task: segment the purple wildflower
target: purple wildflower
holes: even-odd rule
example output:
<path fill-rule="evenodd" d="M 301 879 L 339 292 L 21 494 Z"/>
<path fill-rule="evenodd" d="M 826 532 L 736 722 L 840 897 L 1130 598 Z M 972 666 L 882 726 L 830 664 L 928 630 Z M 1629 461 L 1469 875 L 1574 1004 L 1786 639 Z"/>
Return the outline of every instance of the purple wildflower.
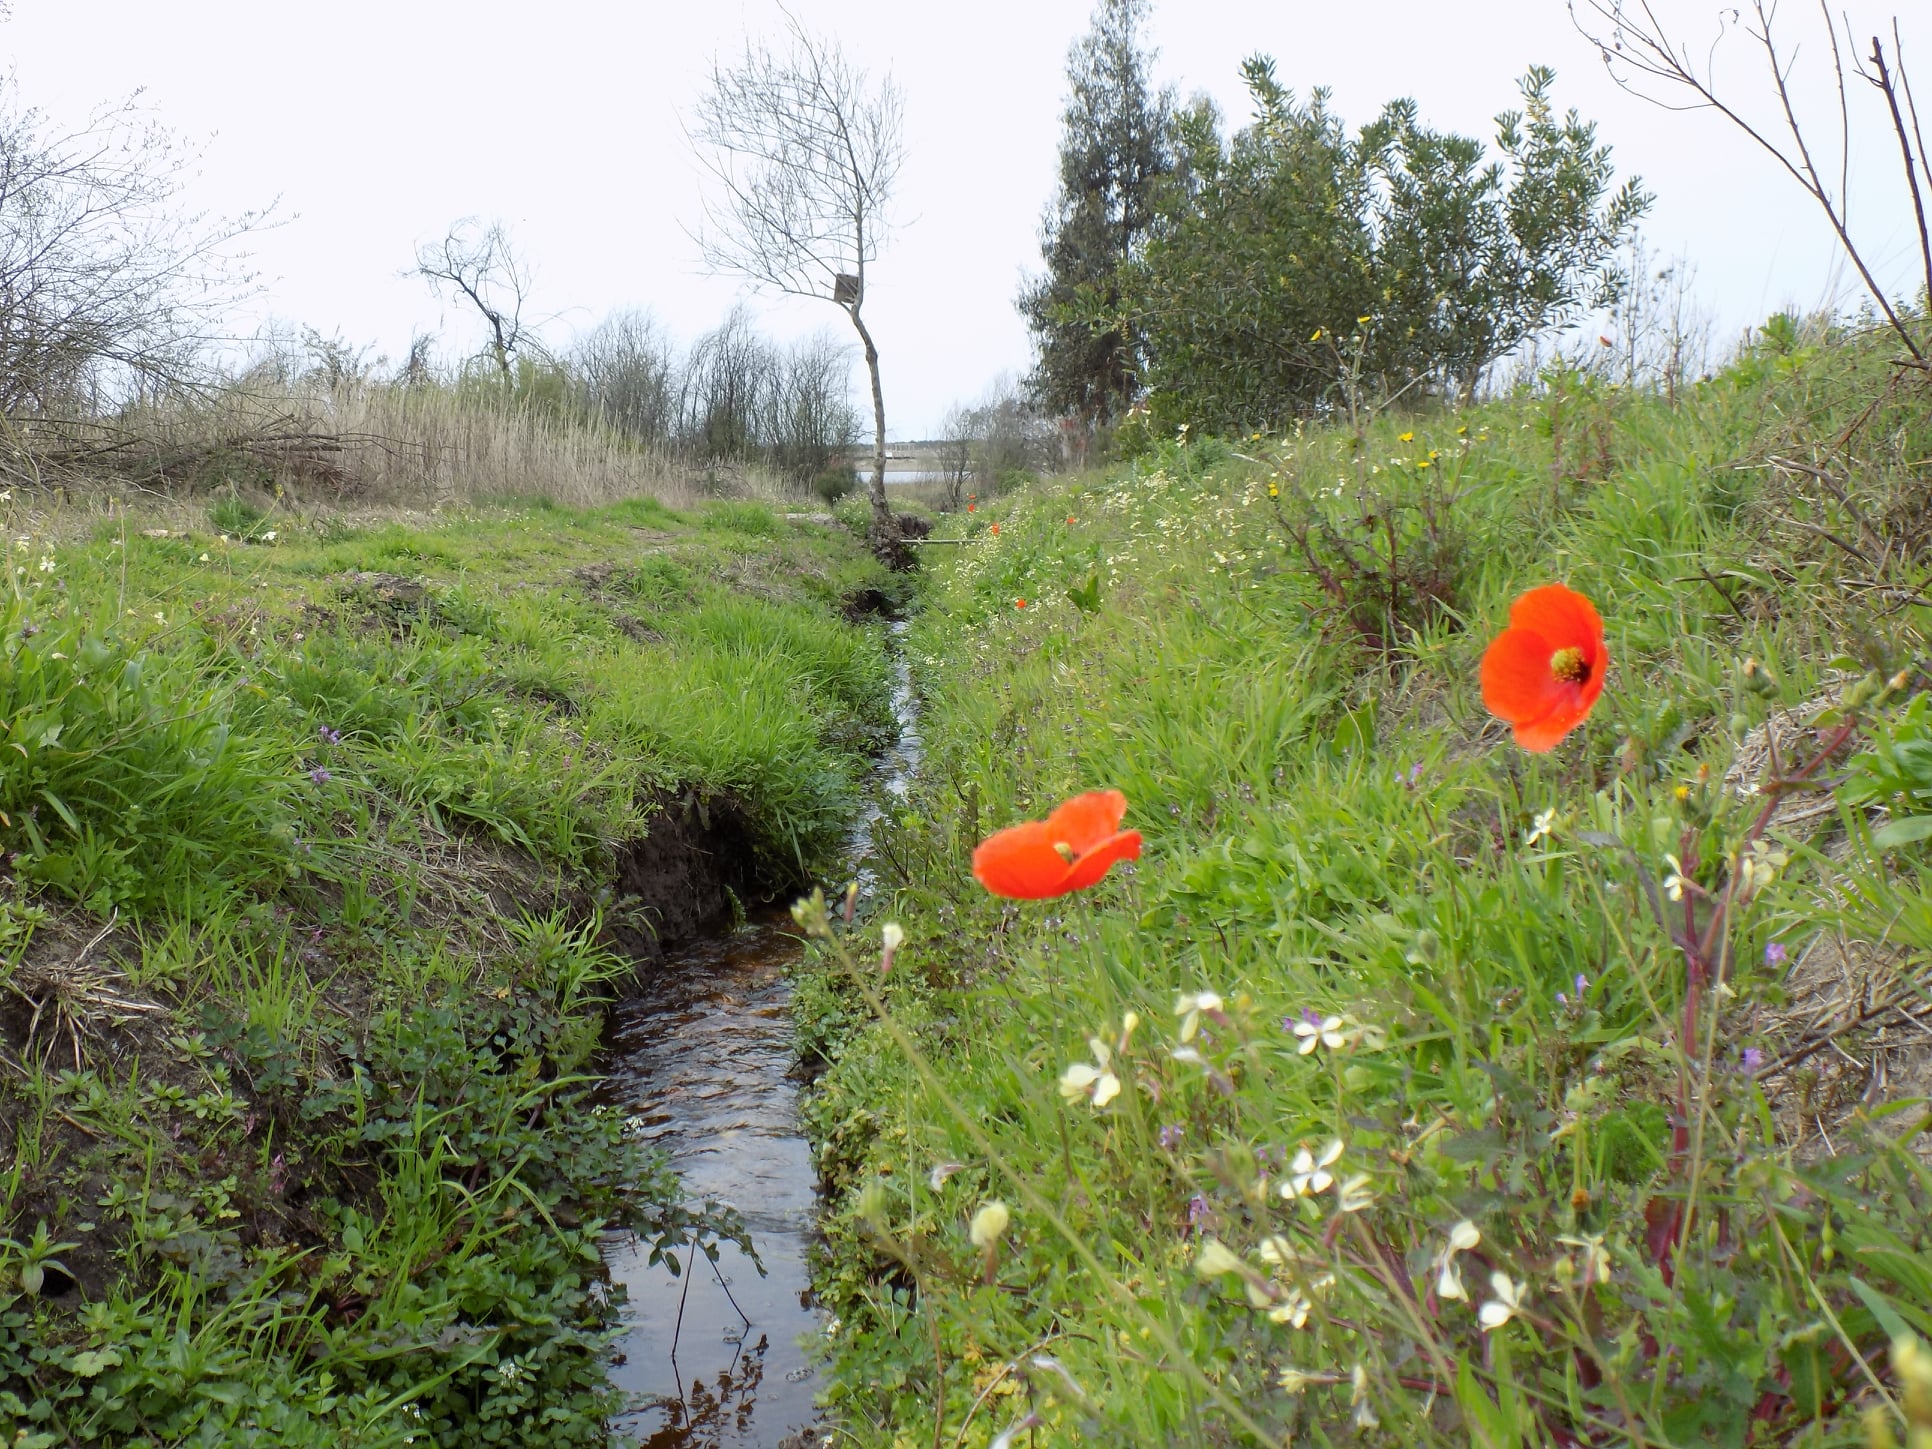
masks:
<path fill-rule="evenodd" d="M 1408 784 L 1412 786 L 1416 785 L 1422 776 L 1424 769 L 1424 763 L 1416 760 L 1411 766 L 1408 776 Z"/>
<path fill-rule="evenodd" d="M 1782 942 L 1774 941 L 1766 945 L 1763 956 L 1764 962 L 1767 967 L 1778 967 L 1784 964 L 1787 954 L 1786 948 Z"/>
<path fill-rule="evenodd" d="M 1755 1076 L 1762 1070 L 1764 1064 L 1763 1053 L 1759 1048 L 1751 1047 L 1745 1049 L 1742 1054 L 1741 1063 L 1742 1070 L 1748 1075 Z"/>
<path fill-rule="evenodd" d="M 1190 1226 L 1197 1226 L 1209 1215 L 1210 1209 L 1204 1196 L 1197 1194 L 1189 1200 L 1188 1209 L 1188 1219 Z"/>
<path fill-rule="evenodd" d="M 1170 1123 L 1161 1127 L 1159 1133 L 1159 1144 L 1163 1149 L 1172 1150 L 1184 1135 L 1184 1126 L 1179 1123 Z"/>
<path fill-rule="evenodd" d="M 323 744 L 332 745 L 341 745 L 342 737 L 340 731 L 325 725 L 319 728 L 318 735 Z"/>
<path fill-rule="evenodd" d="M 331 772 L 324 768 L 316 768 L 310 772 L 310 777 L 313 783 L 319 786 L 328 784 L 332 778 Z"/>
<path fill-rule="evenodd" d="M 1568 998 L 1564 992 L 1559 991 L 1555 993 L 1555 1001 L 1561 1007 L 1567 1007 L 1568 1003 Z"/>
<path fill-rule="evenodd" d="M 1574 984 L 1576 992 L 1579 998 L 1587 994 L 1591 982 L 1580 972 L 1575 978 Z"/>

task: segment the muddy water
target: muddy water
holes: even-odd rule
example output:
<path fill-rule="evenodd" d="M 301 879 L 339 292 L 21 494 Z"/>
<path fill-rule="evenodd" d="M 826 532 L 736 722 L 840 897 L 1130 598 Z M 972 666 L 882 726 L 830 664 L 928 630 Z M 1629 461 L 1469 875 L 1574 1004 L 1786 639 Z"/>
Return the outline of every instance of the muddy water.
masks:
<path fill-rule="evenodd" d="M 775 1449 L 814 1421 L 815 1372 L 799 1339 L 818 1330 L 821 1318 L 811 1301 L 805 1255 L 816 1225 L 817 1183 L 807 1143 L 800 1133 L 787 971 L 802 949 L 783 916 L 697 944 L 650 969 L 643 992 L 616 1008 L 609 1038 L 611 1098 L 638 1122 L 636 1130 L 668 1152 L 692 1198 L 728 1202 L 744 1216 L 766 1275 L 730 1246 L 714 1268 L 699 1255 L 680 1278 L 646 1263 L 646 1249 L 615 1237 L 604 1246 L 610 1274 L 629 1292 L 615 1381 L 636 1406 L 612 1423 L 619 1442 L 657 1449 Z M 855 826 L 848 848 L 850 874 L 869 895 L 876 879 L 866 857 L 874 824 L 888 805 L 906 795 L 921 752 L 909 670 L 895 649 L 893 703 L 897 737 L 876 765 L 868 806 Z"/>

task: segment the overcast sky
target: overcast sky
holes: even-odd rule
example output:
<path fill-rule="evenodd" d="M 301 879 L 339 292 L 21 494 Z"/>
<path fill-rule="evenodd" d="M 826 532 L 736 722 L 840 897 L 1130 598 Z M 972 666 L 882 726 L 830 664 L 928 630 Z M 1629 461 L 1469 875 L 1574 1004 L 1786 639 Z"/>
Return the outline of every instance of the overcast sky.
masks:
<path fill-rule="evenodd" d="M 700 177 L 680 128 L 713 57 L 781 23 L 773 0 L 344 0 L 297 5 L 258 0 L 18 0 L 0 33 L 24 100 L 64 122 L 138 88 L 154 114 L 203 146 L 198 202 L 231 213 L 279 199 L 283 225 L 252 243 L 267 312 L 400 355 L 418 330 L 469 345 L 468 319 L 443 310 L 420 281 L 401 276 L 417 246 L 463 215 L 503 219 L 538 268 L 536 303 L 557 343 L 615 307 L 647 306 L 683 341 L 714 325 L 743 289 L 702 273 L 686 229 L 699 217 Z M 1559 0 L 1158 0 L 1152 28 L 1159 77 L 1245 116 L 1238 64 L 1256 50 L 1275 55 L 1284 84 L 1332 87 L 1338 113 L 1358 126 L 1395 95 L 1414 95 L 1427 122 L 1489 137 L 1525 66 L 1540 61 L 1559 70 L 1557 98 L 1597 121 L 1623 172 L 1637 171 L 1659 198 L 1645 229 L 1654 248 L 1695 262 L 1704 294 L 1727 334 L 1787 304 L 1815 306 L 1845 288 L 1824 223 L 1788 178 L 1712 114 L 1672 115 L 1617 91 Z M 890 437 L 926 436 L 950 405 L 1029 363 L 1027 336 L 1011 304 L 1024 273 L 1038 265 L 1038 219 L 1054 185 L 1066 50 L 1089 22 L 1090 0 L 797 0 L 800 18 L 905 88 L 908 149 L 895 236 L 873 276 L 866 312 L 882 352 Z M 1917 252 L 1887 135 L 1871 130 L 1854 177 L 1854 220 L 1889 283 L 1905 287 Z M 762 323 L 780 337 L 846 323 L 832 306 L 753 296 Z M 1851 6 L 1860 34 L 1894 10 L 1908 12 L 1907 53 L 1932 57 L 1925 0 Z M 1655 0 L 1685 35 L 1715 35 L 1718 7 L 1705 0 Z M 1819 88 L 1822 36 L 1810 28 L 1798 80 L 1828 119 L 1836 99 Z M 1735 37 L 1720 53 L 1723 72 L 1748 93 L 1762 81 L 1747 42 Z M 1816 26 L 1810 11 L 1787 5 L 1793 29 Z M 1854 111 L 1876 121 L 1872 97 L 1853 93 Z M 1932 59 L 1923 60 L 1919 91 L 1932 94 Z"/>

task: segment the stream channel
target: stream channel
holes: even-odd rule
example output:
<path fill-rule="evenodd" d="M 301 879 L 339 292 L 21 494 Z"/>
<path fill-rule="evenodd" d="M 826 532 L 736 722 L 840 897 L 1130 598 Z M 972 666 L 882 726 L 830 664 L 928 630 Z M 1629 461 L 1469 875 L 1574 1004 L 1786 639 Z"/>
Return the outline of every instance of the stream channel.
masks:
<path fill-rule="evenodd" d="M 808 1144 L 800 1131 L 788 972 L 803 950 L 783 912 L 673 951 L 648 971 L 638 994 L 617 1004 L 607 1036 L 610 1099 L 638 1122 L 638 1131 L 668 1153 L 691 1199 L 724 1201 L 742 1213 L 766 1276 L 730 1244 L 722 1248 L 716 1269 L 700 1254 L 685 1254 L 682 1277 L 648 1264 L 646 1246 L 615 1234 L 603 1245 L 610 1276 L 628 1290 L 613 1379 L 635 1406 L 611 1423 L 617 1442 L 655 1449 L 771 1449 L 818 1440 L 796 1437 L 815 1420 L 813 1363 L 799 1341 L 822 1326 L 811 1296 L 806 1254 L 816 1229 L 818 1183 Z M 887 806 L 906 797 L 921 754 L 916 703 L 896 621 L 892 633 L 894 740 L 874 766 L 866 806 L 849 835 L 845 879 L 857 878 L 863 899 L 877 884 L 868 858 L 874 826 Z"/>

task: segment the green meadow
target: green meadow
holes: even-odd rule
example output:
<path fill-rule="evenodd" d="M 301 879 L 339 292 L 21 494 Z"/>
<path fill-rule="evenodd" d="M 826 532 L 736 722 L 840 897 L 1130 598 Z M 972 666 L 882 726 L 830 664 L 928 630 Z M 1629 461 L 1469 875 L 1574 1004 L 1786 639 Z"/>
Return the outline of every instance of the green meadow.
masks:
<path fill-rule="evenodd" d="M 1426 1443 L 1447 1445 L 1889 1443 L 1928 1423 L 1919 1338 L 1932 1334 L 1927 862 L 1926 483 L 1932 440 L 1922 386 L 1887 383 L 1885 343 L 1770 329 L 1719 375 L 1668 398 L 1563 374 L 1499 401 L 1235 439 L 1156 437 L 1120 466 L 1039 484 L 957 523 L 910 636 L 928 754 L 918 791 L 882 836 L 889 906 L 852 928 L 808 903 L 799 918 L 819 942 L 798 996 L 802 1048 L 826 1065 L 809 1116 L 826 1188 L 827 1402 L 851 1442 L 870 1445 Z M 1585 594 L 1606 621 L 1609 685 L 1586 722 L 1550 753 L 1528 753 L 1483 706 L 1478 665 L 1520 592 L 1553 581 Z M 1124 791 L 1145 852 L 1088 892 L 1042 901 L 996 900 L 969 873 L 986 834 L 1103 787 Z M 881 922 L 906 934 L 882 971 Z"/>
<path fill-rule="evenodd" d="M 11 586 L 0 606 L 0 830 L 10 865 L 0 903 L 0 1420 L 17 1449 L 84 1444 L 603 1444 L 611 1305 L 596 1246 L 602 1231 L 629 1230 L 676 1257 L 743 1233 L 730 1209 L 687 1201 L 671 1173 L 592 1092 L 603 1002 L 667 934 L 689 934 L 695 888 L 729 911 L 802 884 L 836 852 L 885 713 L 886 661 L 878 631 L 854 620 L 896 586 L 850 534 L 738 502 L 674 512 L 649 499 L 586 510 L 513 502 L 365 522 L 265 511 L 233 497 L 151 518 L 95 502 L 39 511 L 7 498 Z M 733 871 L 693 887 L 638 851 L 729 845 Z"/>

